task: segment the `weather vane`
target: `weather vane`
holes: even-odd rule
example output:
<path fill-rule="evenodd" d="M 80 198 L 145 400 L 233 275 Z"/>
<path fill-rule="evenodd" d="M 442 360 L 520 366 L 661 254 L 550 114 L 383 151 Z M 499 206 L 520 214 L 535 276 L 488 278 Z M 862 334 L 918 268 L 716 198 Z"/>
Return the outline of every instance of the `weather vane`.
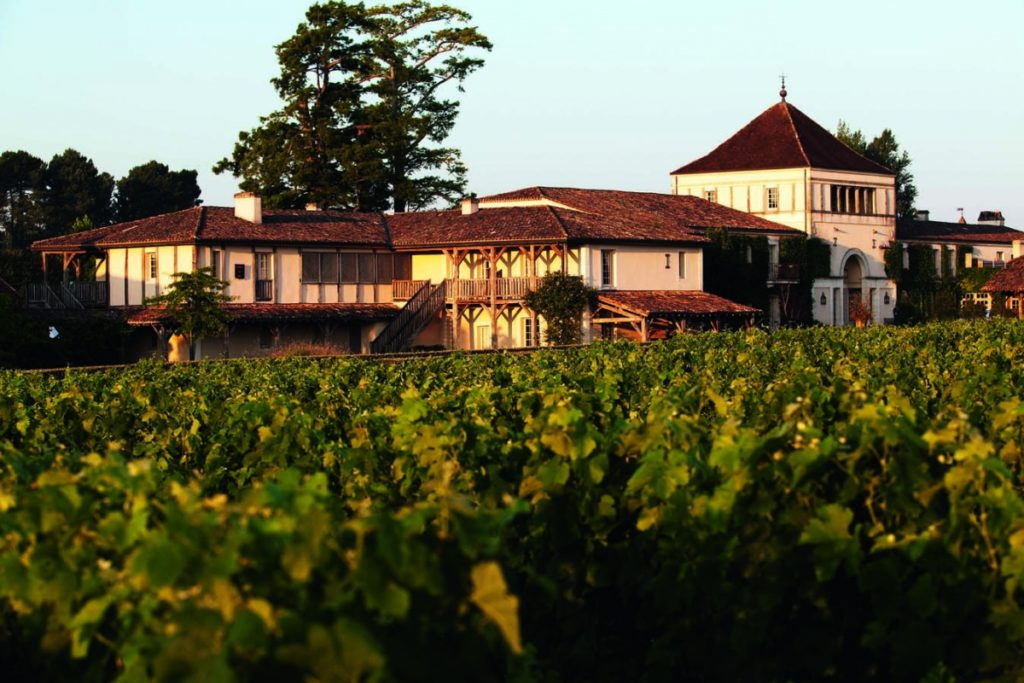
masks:
<path fill-rule="evenodd" d="M 781 83 L 780 96 L 782 101 L 785 102 L 786 100 L 787 92 L 785 84 L 785 75 L 784 73 L 780 75 Z"/>

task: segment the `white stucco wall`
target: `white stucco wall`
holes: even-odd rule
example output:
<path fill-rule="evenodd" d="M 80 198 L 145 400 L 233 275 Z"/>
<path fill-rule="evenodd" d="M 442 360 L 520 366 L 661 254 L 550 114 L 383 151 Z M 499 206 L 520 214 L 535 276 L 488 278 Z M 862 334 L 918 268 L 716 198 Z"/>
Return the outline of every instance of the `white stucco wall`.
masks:
<path fill-rule="evenodd" d="M 703 257 L 701 248 L 671 246 L 655 247 L 595 244 L 587 246 L 585 253 L 587 257 L 586 281 L 589 286 L 600 289 L 602 284 L 601 252 L 608 249 L 613 252 L 613 282 L 606 289 L 639 290 L 676 290 L 693 291 L 703 289 Z M 681 254 L 685 262 L 684 277 L 679 278 L 679 260 Z"/>

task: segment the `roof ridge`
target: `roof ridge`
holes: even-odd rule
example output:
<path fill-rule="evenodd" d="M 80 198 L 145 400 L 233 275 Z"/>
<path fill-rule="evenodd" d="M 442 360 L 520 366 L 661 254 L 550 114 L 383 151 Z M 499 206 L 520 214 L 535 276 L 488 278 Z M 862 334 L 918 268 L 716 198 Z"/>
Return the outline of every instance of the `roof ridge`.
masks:
<path fill-rule="evenodd" d="M 797 145 L 801 155 L 806 163 L 808 168 L 813 167 L 807 153 L 802 139 L 797 129 L 790 110 L 791 105 L 787 102 L 784 101 L 780 103 L 782 107 Z"/>
<path fill-rule="evenodd" d="M 387 214 L 383 212 L 377 212 L 384 232 L 386 245 L 394 251 L 395 247 L 389 222 L 389 218 Z"/>
<path fill-rule="evenodd" d="M 544 205 L 544 208 L 546 208 L 555 220 L 559 227 L 562 232 L 564 239 L 567 240 L 569 239 L 569 234 L 566 228 L 564 223 L 558 214 L 554 211 L 554 207 L 550 205 Z"/>
<path fill-rule="evenodd" d="M 201 205 L 195 207 L 199 209 L 195 228 L 193 232 L 193 241 L 198 242 L 206 222 L 206 207 Z"/>

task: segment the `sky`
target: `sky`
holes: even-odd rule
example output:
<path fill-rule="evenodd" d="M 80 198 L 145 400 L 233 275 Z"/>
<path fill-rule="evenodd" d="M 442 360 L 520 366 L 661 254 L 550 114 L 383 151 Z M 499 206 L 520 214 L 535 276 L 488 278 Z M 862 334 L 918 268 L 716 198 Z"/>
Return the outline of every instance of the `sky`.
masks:
<path fill-rule="evenodd" d="M 929 1 L 864 0 L 852 3 L 659 0 L 448 0 L 473 15 L 473 21 L 495 44 L 485 66 L 466 80 L 458 123 L 447 143 L 460 149 L 469 168 L 469 190 L 483 196 L 534 184 L 669 192 L 669 172 L 709 151 L 778 100 L 779 74 L 787 74 L 788 101 L 831 130 L 841 118 L 870 138 L 888 127 L 912 158 L 919 208 L 929 209 L 933 220 L 955 220 L 961 207 L 970 221 L 982 210 L 1002 210 L 1009 225 L 1024 229 L 1024 4 L 1021 0 Z M 281 105 L 269 81 L 278 72 L 273 47 L 293 34 L 309 4 L 306 0 L 174 0 L 0 0 L 0 151 L 22 149 L 46 160 L 70 146 L 92 158 L 99 169 L 121 178 L 131 167 L 155 159 L 175 169 L 197 169 L 206 205 L 229 205 L 238 185 L 230 175 L 214 176 L 210 167 L 230 153 L 238 134 Z"/>

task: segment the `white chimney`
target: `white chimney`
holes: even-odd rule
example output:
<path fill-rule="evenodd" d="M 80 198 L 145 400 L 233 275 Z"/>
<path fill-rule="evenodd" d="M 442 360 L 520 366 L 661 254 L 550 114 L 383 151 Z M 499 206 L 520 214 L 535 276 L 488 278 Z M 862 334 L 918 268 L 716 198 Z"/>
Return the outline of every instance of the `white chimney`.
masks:
<path fill-rule="evenodd" d="M 250 192 L 239 192 L 234 195 L 234 213 L 236 217 L 257 224 L 262 224 L 262 219 L 261 198 L 257 194 Z"/>
<path fill-rule="evenodd" d="M 479 200 L 475 197 L 468 197 L 470 198 L 463 199 L 461 203 L 462 215 L 472 215 L 479 211 Z"/>
<path fill-rule="evenodd" d="M 915 213 L 914 220 L 919 221 L 923 221 L 927 222 L 930 218 L 930 211 L 926 210 L 917 210 Z"/>

